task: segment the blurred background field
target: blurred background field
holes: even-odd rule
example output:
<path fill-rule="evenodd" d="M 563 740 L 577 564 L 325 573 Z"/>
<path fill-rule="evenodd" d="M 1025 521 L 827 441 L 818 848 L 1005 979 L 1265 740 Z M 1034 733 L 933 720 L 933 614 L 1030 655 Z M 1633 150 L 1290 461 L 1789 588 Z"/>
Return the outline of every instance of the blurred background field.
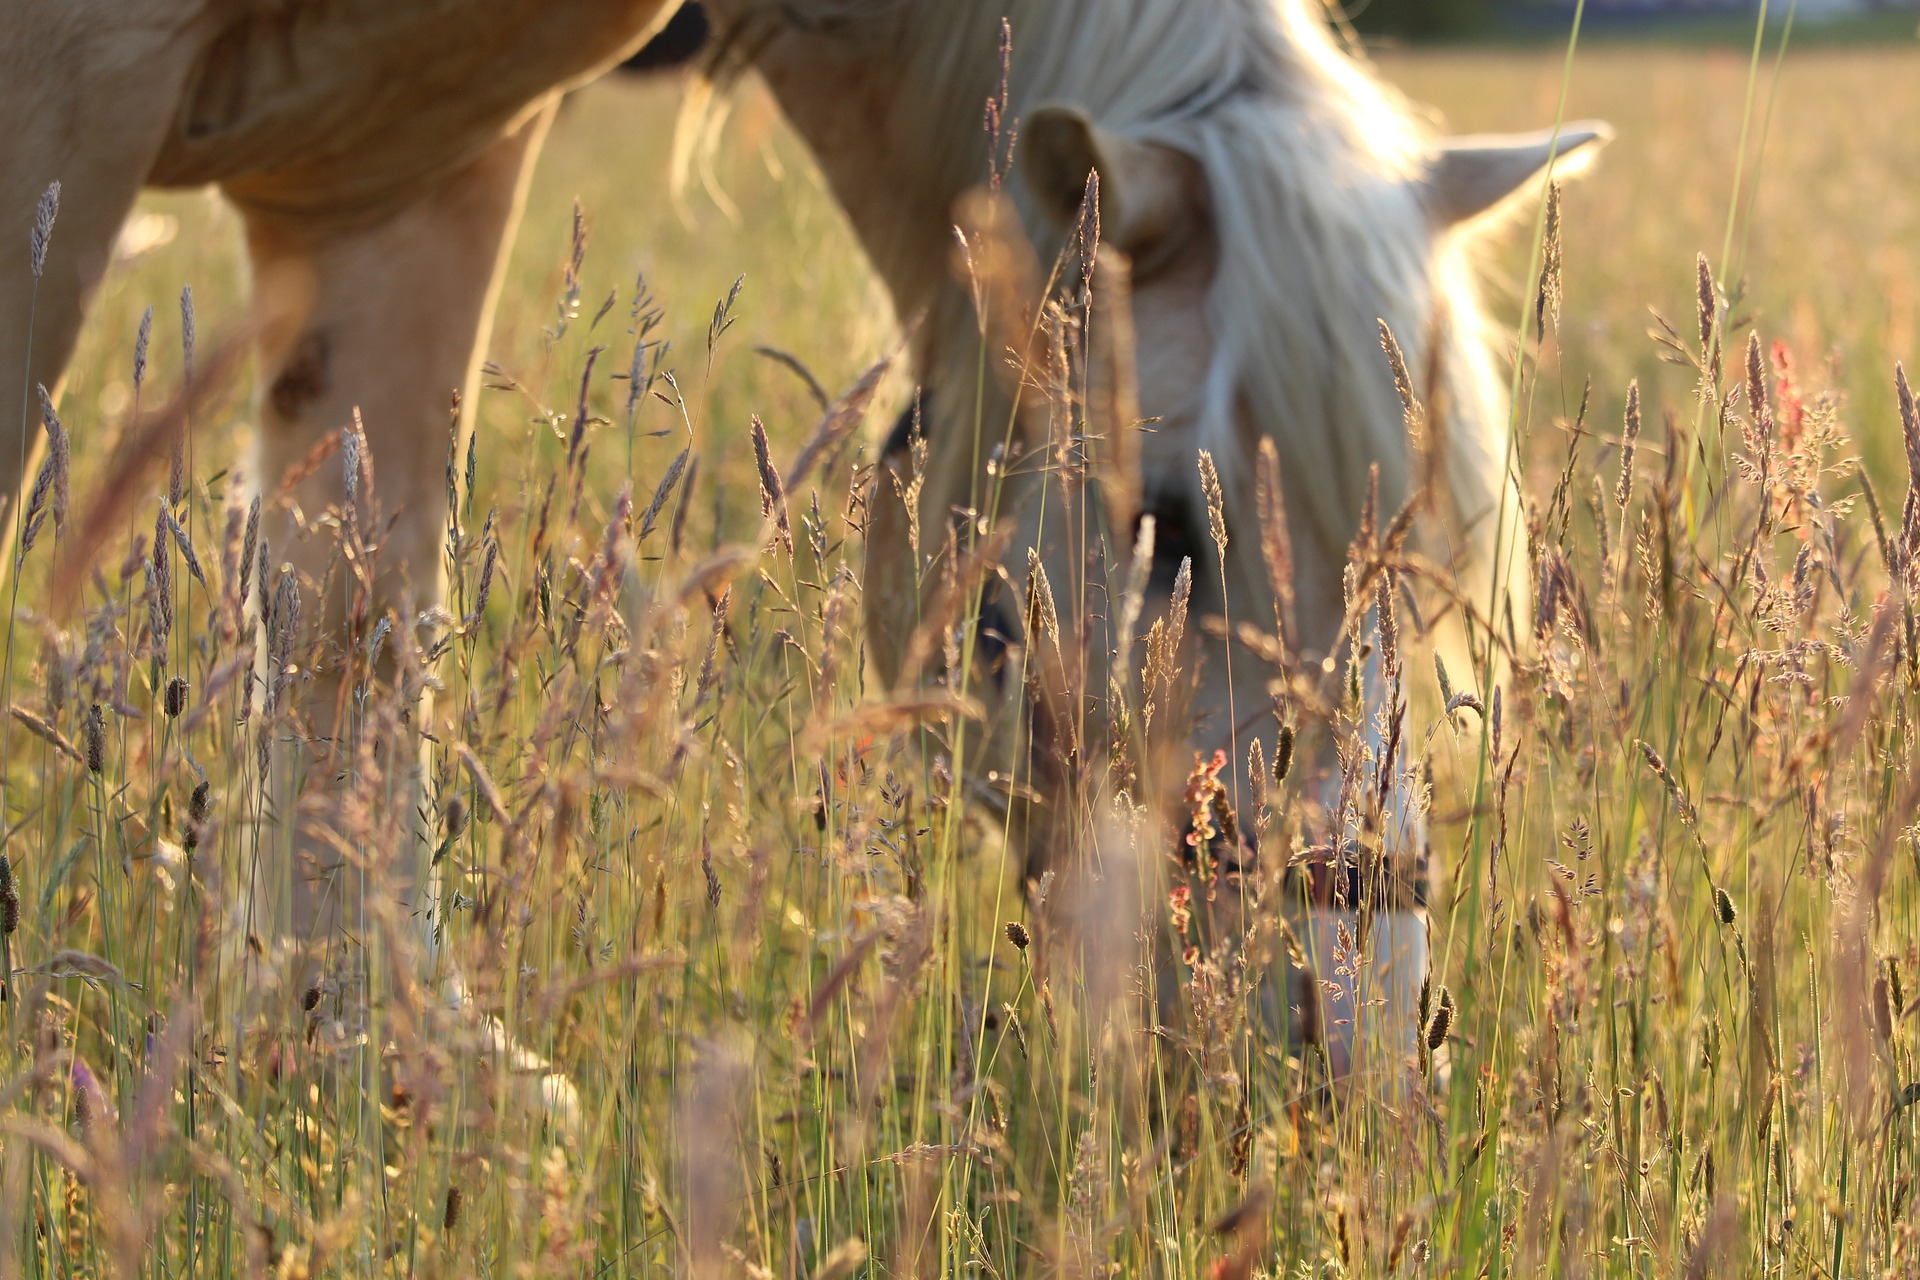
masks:
<path fill-rule="evenodd" d="M 1752 32 L 1758 20 L 1780 29 L 1797 22 L 1803 35 L 1815 41 L 1854 41 L 1912 36 L 1920 8 L 1914 0 L 1355 0 L 1341 8 L 1354 29 L 1375 40 L 1534 40 L 1562 37 L 1577 10 L 1591 33 L 1671 41 L 1735 41 Z"/>
<path fill-rule="evenodd" d="M 1914 254 L 1920 250 L 1920 137 L 1905 125 L 1904 101 L 1920 90 L 1920 41 L 1809 48 L 1762 66 L 1754 136 L 1742 178 L 1747 195 L 1732 235 L 1733 259 L 1723 262 L 1748 83 L 1749 47 L 1730 44 L 1678 48 L 1639 42 L 1597 42 L 1575 57 L 1567 116 L 1608 119 L 1619 132 L 1592 172 L 1565 190 L 1566 292 L 1562 365 L 1569 378 L 1592 376 L 1597 405 L 1616 406 L 1633 376 L 1659 386 L 1658 348 L 1646 338 L 1652 306 L 1683 327 L 1692 307 L 1694 255 L 1706 253 L 1720 278 L 1743 295 L 1733 314 L 1788 344 L 1802 364 L 1831 362 L 1859 445 L 1877 465 L 1892 465 L 1898 453 L 1891 364 L 1914 358 Z M 1451 131 L 1470 132 L 1534 127 L 1552 121 L 1563 77 L 1558 49 L 1387 53 L 1381 68 L 1415 100 L 1432 104 Z M 1527 252 L 1525 233 L 1507 237 L 1494 271 L 1506 283 L 1504 317 L 1515 317 Z M 1675 390 L 1691 375 L 1669 369 Z"/>

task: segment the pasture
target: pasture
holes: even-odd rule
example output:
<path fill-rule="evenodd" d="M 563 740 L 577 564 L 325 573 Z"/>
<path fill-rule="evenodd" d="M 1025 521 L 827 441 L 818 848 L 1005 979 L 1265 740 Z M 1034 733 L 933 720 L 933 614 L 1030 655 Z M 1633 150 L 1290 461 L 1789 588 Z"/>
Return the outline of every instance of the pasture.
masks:
<path fill-rule="evenodd" d="M 878 442 L 909 391 L 897 370 L 882 377 L 861 433 L 802 476 L 791 469 L 824 414 L 897 343 L 895 325 L 840 216 L 762 94 L 741 93 L 679 208 L 668 197 L 676 83 L 603 81 L 569 101 L 541 163 L 500 306 L 472 457 L 452 459 L 449 611 L 388 636 L 394 669 L 433 693 L 422 811 L 407 824 L 405 764 L 372 746 L 403 709 L 372 660 L 336 782 L 355 799 L 345 845 L 378 886 L 400 857 L 436 868 L 442 942 L 475 1002 L 579 1091 L 570 1128 L 514 1103 L 514 1065 L 473 1042 L 430 982 L 361 1011 L 348 983 L 288 991 L 229 918 L 232 884 L 270 860 L 257 739 L 293 727 L 241 702 L 253 641 L 237 620 L 241 565 L 264 600 L 275 562 L 242 554 L 244 394 L 196 406 L 185 537 L 150 559 L 117 534 L 79 564 L 50 527 L 14 574 L 4 820 L 18 922 L 0 1040 L 0 1277 L 143 1276 L 1903 1276 L 1920 1271 L 1920 846 L 1916 752 L 1920 417 L 1896 395 L 1894 362 L 1916 359 L 1920 46 L 1814 48 L 1752 70 L 1744 49 L 1595 46 L 1575 59 L 1566 116 L 1609 119 L 1620 137 L 1560 202 L 1558 315 L 1524 341 L 1517 380 L 1539 641 L 1510 669 L 1434 664 L 1408 621 L 1419 687 L 1406 735 L 1433 770 L 1434 962 L 1418 1088 L 1402 1098 L 1327 1093 L 1318 1049 L 1249 1031 L 1244 953 L 1166 955 L 1150 922 L 1174 918 L 1155 849 L 1138 852 L 1144 903 L 1134 915 L 1047 928 L 945 759 L 967 749 L 959 703 L 905 707 L 868 678 L 859 623 L 867 479 Z M 206 194 L 146 196 L 89 320 L 60 411 L 74 440 L 74 511 L 90 511 L 131 413 L 180 385 L 180 287 L 191 285 L 200 360 L 246 323 L 236 221 Z M 1391 52 L 1381 70 L 1460 132 L 1544 126 L 1559 109 L 1561 50 Z M 1530 217 L 1489 258 L 1496 314 L 1518 334 L 1543 254 Z M 1283 776 L 1238 815 L 1284 857 L 1296 803 Z M 152 545 L 160 467 L 114 517 Z M 177 581 L 160 645 L 150 583 L 160 558 Z M 786 488 L 790 543 L 762 515 L 769 488 Z M 133 375 L 135 332 L 155 309 L 144 386 Z M 405 950 L 413 925 L 376 913 L 384 946 Z M 1284 928 L 1252 921 L 1256 949 L 1285 952 Z"/>

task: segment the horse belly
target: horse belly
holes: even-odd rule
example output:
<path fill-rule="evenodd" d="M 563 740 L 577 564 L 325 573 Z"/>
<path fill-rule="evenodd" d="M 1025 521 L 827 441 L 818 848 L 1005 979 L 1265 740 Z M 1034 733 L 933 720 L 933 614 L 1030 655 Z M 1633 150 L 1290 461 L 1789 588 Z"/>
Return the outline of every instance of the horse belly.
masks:
<path fill-rule="evenodd" d="M 474 157 L 546 93 L 587 79 L 639 46 L 656 24 L 665 0 L 241 0 L 212 25 L 150 180 L 159 186 L 221 182 L 243 198 L 290 208 L 341 208 L 388 199 Z"/>

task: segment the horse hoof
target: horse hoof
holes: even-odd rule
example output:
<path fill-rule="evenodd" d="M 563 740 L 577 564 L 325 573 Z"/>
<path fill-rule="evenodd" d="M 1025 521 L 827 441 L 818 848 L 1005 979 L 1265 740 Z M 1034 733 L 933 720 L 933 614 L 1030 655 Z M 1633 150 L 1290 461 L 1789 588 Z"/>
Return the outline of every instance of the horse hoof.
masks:
<path fill-rule="evenodd" d="M 507 1073 L 507 1097 L 514 1110 L 522 1115 L 542 1120 L 564 1136 L 578 1134 L 581 1111 L 577 1089 L 565 1073 L 554 1068 L 551 1063 L 513 1039 L 497 1019 L 490 1016 L 486 1020 L 487 1049 L 493 1062 L 501 1064 Z"/>
<path fill-rule="evenodd" d="M 542 1120 L 562 1135 L 573 1136 L 579 1132 L 581 1108 L 577 1089 L 567 1075 L 514 1038 L 496 1016 L 479 1016 L 468 1004 L 463 982 L 456 976 L 447 979 L 444 991 L 446 1005 L 457 1017 L 472 1017 L 483 1068 L 505 1072 L 505 1102 L 519 1115 Z"/>

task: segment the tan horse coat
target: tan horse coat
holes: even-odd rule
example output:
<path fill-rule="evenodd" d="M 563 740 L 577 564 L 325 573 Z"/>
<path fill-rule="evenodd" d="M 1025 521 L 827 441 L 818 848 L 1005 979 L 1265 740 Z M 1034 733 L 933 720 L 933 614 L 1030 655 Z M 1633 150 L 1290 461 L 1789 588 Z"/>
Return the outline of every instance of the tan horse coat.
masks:
<path fill-rule="evenodd" d="M 622 58 L 650 34 L 663 0 L 7 0 L 0 7 L 0 224 L 20 232 L 17 251 L 0 253 L 0 494 L 17 495 L 27 453 L 41 431 L 31 392 L 40 383 L 57 392 L 86 309 L 129 208 L 143 186 L 218 184 L 242 214 L 253 268 L 254 332 L 262 387 L 255 479 L 268 489 L 325 438 L 362 413 L 381 508 L 393 520 L 380 555 L 379 604 L 439 602 L 450 413 L 456 391 L 470 406 L 504 263 L 536 153 L 561 92 Z M 297 867 L 285 892 L 259 881 L 247 928 L 332 938 L 352 888 L 334 874 L 329 846 L 301 830 L 276 834 L 308 854 L 268 869 L 273 883 Z M 325 533 L 301 538 L 277 512 L 267 526 L 275 550 L 313 584 L 339 546 Z M 34 278 L 24 236 L 44 191 L 58 180 L 62 193 L 42 276 Z M 339 680 L 322 669 L 306 699 L 321 758 L 334 732 Z M 293 495 L 312 518 L 341 502 L 342 468 L 320 467 Z M 289 789 L 276 806 L 291 815 L 303 771 L 297 749 L 274 778 Z M 337 628 L 345 591 L 333 590 L 305 616 Z"/>
<path fill-rule="evenodd" d="M 597 73 L 645 40 L 665 0 L 58 0 L 7 0 L 0 28 L 0 224 L 24 233 L 48 184 L 62 183 L 60 213 L 40 281 L 33 280 L 25 250 L 0 254 L 0 493 L 18 490 L 23 440 L 38 437 L 37 412 L 15 416 L 37 382 L 58 389 L 90 295 L 101 279 L 120 223 L 142 186 L 218 184 L 243 214 L 253 267 L 262 395 L 258 476 L 273 478 L 361 409 L 384 502 L 400 519 L 382 564 L 390 575 L 404 571 L 423 604 L 437 596 L 443 470 L 452 393 L 472 389 L 500 274 L 533 158 L 559 92 Z M 312 514 L 337 497 L 335 467 L 298 495 Z"/>

